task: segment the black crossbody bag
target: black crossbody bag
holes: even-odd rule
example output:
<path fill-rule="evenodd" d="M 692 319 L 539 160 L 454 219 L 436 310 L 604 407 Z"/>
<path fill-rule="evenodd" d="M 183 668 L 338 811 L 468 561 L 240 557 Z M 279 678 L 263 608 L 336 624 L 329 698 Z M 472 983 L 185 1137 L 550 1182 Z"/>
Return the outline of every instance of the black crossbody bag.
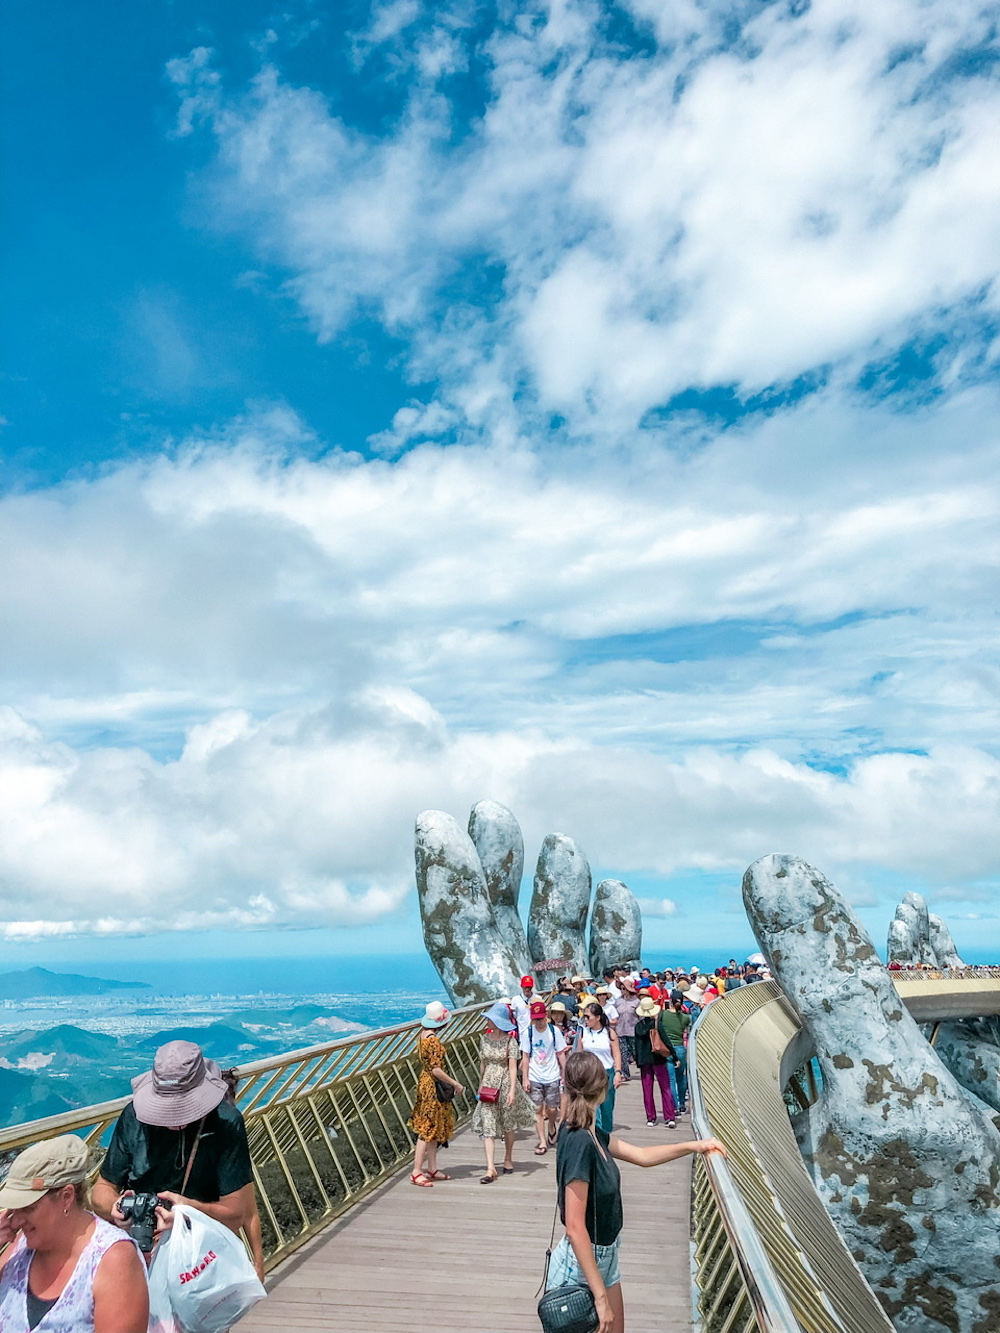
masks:
<path fill-rule="evenodd" d="M 565 1284 L 548 1291 L 544 1291 L 548 1276 L 559 1209 L 557 1200 L 549 1243 L 545 1253 L 545 1262 L 537 1310 L 543 1333 L 594 1333 L 599 1324 L 594 1297 L 588 1284 Z"/>

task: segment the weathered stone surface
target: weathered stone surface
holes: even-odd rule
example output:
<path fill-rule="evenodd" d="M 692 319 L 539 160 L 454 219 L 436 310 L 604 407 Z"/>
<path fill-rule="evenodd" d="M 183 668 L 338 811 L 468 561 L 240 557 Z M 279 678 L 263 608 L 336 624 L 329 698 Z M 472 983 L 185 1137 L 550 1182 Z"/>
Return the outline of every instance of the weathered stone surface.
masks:
<path fill-rule="evenodd" d="M 518 913 L 518 904 L 524 865 L 524 849 L 522 832 L 516 818 L 508 808 L 495 801 L 485 800 L 477 803 L 470 813 L 468 831 L 479 857 L 498 929 L 522 973 L 530 968 L 531 962 L 525 932 Z"/>
<path fill-rule="evenodd" d="M 994 1039 L 995 1025 L 979 1020 L 964 1020 L 951 1023 L 942 1023 L 938 1030 L 935 1047 L 940 1058 L 961 1084 L 996 1111 L 1000 1111 L 1000 1049 Z"/>
<path fill-rule="evenodd" d="M 600 977 L 605 969 L 620 964 L 639 966 L 641 959 L 642 922 L 639 905 L 629 888 L 620 880 L 606 879 L 599 883 L 595 892 L 590 921 L 589 957 L 591 973 L 596 977 Z"/>
<path fill-rule="evenodd" d="M 941 917 L 929 912 L 928 917 L 931 950 L 937 966 L 941 968 L 964 968 L 965 964 L 959 955 L 948 927 Z"/>
<path fill-rule="evenodd" d="M 904 965 L 918 965 L 926 963 L 936 966 L 936 959 L 931 948 L 929 918 L 926 902 L 922 896 L 913 892 L 907 892 L 896 909 L 895 916 L 889 927 L 887 949 L 889 961 L 897 961 Z"/>
<path fill-rule="evenodd" d="M 561 834 L 550 834 L 544 839 L 537 864 L 528 923 L 527 940 L 533 963 L 552 960 L 566 960 L 566 966 L 551 970 L 535 970 L 540 986 L 547 987 L 555 983 L 558 972 L 566 970 L 570 959 L 575 968 L 585 968 L 587 959 L 585 929 L 591 894 L 591 873 L 587 859 L 572 839 Z"/>
<path fill-rule="evenodd" d="M 480 861 L 471 839 L 449 814 L 431 809 L 417 816 L 415 834 L 416 878 L 425 945 L 455 1006 L 476 1003 L 515 994 L 521 972 L 496 923 Z"/>
<path fill-rule="evenodd" d="M 987 1115 L 971 1103 L 907 1014 L 870 940 L 841 895 L 822 874 L 796 857 L 770 855 L 751 865 L 744 878 L 744 898 L 752 926 L 772 970 L 813 1038 L 824 1078 L 819 1100 L 795 1123 L 803 1157 L 828 1208 L 898 1330 L 910 1333 L 989 1333 L 1000 1294 L 1000 1271 L 994 1258 L 1000 1250 L 1000 1134 Z"/>

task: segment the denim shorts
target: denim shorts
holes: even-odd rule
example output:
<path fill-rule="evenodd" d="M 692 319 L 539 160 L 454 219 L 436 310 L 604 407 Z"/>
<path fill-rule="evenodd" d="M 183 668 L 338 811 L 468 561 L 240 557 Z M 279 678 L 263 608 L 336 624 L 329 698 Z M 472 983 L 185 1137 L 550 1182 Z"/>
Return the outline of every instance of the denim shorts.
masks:
<path fill-rule="evenodd" d="M 572 1245 L 564 1235 L 552 1253 L 545 1290 L 550 1290 L 565 1284 L 576 1284 L 587 1285 L 587 1280 L 579 1266 Z M 593 1250 L 598 1269 L 607 1289 L 620 1283 L 619 1258 L 620 1236 L 608 1246 L 593 1245 Z"/>

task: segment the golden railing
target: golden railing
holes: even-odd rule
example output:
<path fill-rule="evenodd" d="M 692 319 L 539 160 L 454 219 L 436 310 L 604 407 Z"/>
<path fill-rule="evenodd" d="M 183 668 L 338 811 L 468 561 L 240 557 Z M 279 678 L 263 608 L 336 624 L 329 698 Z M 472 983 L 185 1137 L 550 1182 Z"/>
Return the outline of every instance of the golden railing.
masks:
<path fill-rule="evenodd" d="M 394 1173 L 413 1150 L 414 1136 L 405 1123 L 412 1109 L 419 1068 L 416 1047 L 420 1024 L 410 1023 L 341 1039 L 239 1067 L 237 1102 L 245 1117 L 259 1208 L 266 1265 L 270 1269 Z M 0 1130 L 0 1168 L 27 1144 L 65 1133 L 79 1134 L 93 1147 L 99 1162 L 118 1116 L 129 1099 L 124 1098 Z M 465 1085 L 466 1092 L 454 1102 L 458 1123 L 471 1114 L 478 1081 L 478 1049 L 485 1005 L 456 1010 L 443 1034 L 449 1071 Z"/>
<path fill-rule="evenodd" d="M 803 1107 L 816 1098 L 811 1042 L 776 981 L 741 987 L 712 1002 L 698 1021 L 689 1046 L 689 1075 L 693 1126 L 699 1137 L 716 1136 L 726 1144 L 728 1157 L 698 1156 L 694 1166 L 692 1224 L 697 1310 L 704 1333 L 892 1333 L 892 1325 L 834 1225 L 810 1179 L 795 1140 L 783 1093 L 787 1089 Z M 997 1012 L 1000 1005 L 1000 969 L 969 969 L 949 974 L 893 973 L 900 995 L 918 1020 Z M 796 1075 L 804 1070 L 805 1088 Z"/>

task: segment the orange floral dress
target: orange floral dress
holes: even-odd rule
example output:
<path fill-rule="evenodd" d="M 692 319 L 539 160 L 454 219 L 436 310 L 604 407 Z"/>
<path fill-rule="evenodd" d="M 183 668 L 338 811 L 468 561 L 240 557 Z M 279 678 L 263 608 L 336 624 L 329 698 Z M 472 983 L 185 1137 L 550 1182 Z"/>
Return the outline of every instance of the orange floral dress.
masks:
<path fill-rule="evenodd" d="M 452 1103 L 438 1102 L 432 1068 L 446 1069 L 444 1044 L 435 1032 L 426 1029 L 420 1036 L 418 1042 L 418 1055 L 422 1066 L 417 1085 L 415 1106 L 407 1124 L 419 1138 L 427 1142 L 448 1143 L 455 1130 L 455 1115 Z"/>

